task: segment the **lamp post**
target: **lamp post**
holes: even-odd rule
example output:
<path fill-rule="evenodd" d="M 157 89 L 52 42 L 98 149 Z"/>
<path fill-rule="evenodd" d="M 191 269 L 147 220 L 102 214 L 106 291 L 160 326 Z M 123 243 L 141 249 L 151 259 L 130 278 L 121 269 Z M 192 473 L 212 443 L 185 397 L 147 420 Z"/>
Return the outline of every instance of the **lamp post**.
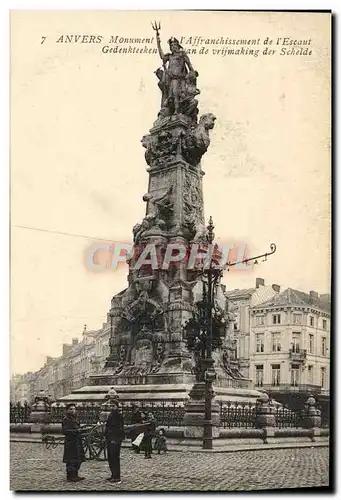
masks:
<path fill-rule="evenodd" d="M 215 310 L 215 294 L 217 286 L 222 275 L 222 269 L 218 267 L 212 267 L 210 258 L 208 267 L 204 264 L 202 271 L 203 294 L 201 301 L 197 302 L 197 310 L 184 327 L 187 334 L 187 347 L 194 352 L 196 364 L 195 369 L 197 382 L 205 382 L 205 417 L 203 423 L 203 449 L 213 449 L 212 432 L 212 400 L 214 395 L 213 390 L 213 382 L 216 377 L 214 366 L 214 360 L 212 356 L 213 350 L 221 345 L 221 329 L 223 326 L 223 321 L 214 314 Z M 212 217 L 210 217 L 206 237 L 211 252 L 213 247 L 214 234 L 213 231 L 214 227 Z"/>
<path fill-rule="evenodd" d="M 218 311 L 215 300 L 216 292 L 218 286 L 224 270 L 241 263 L 245 264 L 253 260 L 255 264 L 258 263 L 256 259 L 263 257 L 267 261 L 267 257 L 276 251 L 276 245 L 270 244 L 271 252 L 245 259 L 240 262 L 229 262 L 223 267 L 217 266 L 212 266 L 212 259 L 214 248 L 214 227 L 212 217 L 210 217 L 207 229 L 206 239 L 209 246 L 209 264 L 204 263 L 201 275 L 202 275 L 203 291 L 202 300 L 196 303 L 196 311 L 183 327 L 186 332 L 187 344 L 187 348 L 194 353 L 195 364 L 196 382 L 205 382 L 205 412 L 203 424 L 203 449 L 213 449 L 212 400 L 214 396 L 213 385 L 216 375 L 214 368 L 214 360 L 211 353 L 222 345 L 222 339 L 225 335 L 225 324 L 223 316 Z"/>
<path fill-rule="evenodd" d="M 116 359 L 116 348 L 113 335 L 113 319 L 114 315 L 111 309 L 109 314 L 110 318 L 110 328 L 109 347 L 110 349 L 108 357 L 106 359 L 105 367 L 111 367 L 115 365 Z"/>

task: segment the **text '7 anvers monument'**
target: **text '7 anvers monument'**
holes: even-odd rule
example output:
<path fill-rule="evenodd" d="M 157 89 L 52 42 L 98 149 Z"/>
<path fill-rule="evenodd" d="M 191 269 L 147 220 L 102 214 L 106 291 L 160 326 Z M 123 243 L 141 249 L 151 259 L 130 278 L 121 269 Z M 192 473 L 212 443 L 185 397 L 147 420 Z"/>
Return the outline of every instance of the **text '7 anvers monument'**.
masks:
<path fill-rule="evenodd" d="M 162 67 L 155 72 L 158 86 L 161 92 L 161 104 L 158 116 L 149 134 L 142 138 L 149 177 L 148 192 L 142 196 L 146 204 L 146 215 L 133 229 L 134 255 L 129 262 L 128 287 L 112 298 L 108 319 L 111 325 L 110 354 L 102 371 L 91 377 L 88 385 L 61 399 L 83 401 L 103 399 L 109 388 L 113 386 L 122 400 L 135 402 L 144 399 L 186 401 L 194 383 L 198 380 L 196 353 L 188 350 L 184 325 L 189 321 L 196 309 L 196 304 L 202 295 L 202 271 L 197 268 L 189 268 L 187 258 L 165 269 L 149 265 L 135 266 L 137 260 L 150 243 L 159 249 L 158 255 L 164 256 L 171 244 L 181 244 L 189 248 L 194 244 L 206 243 L 202 181 L 204 173 L 201 168 L 201 158 L 208 150 L 210 142 L 210 131 L 214 128 L 216 117 L 211 113 L 206 113 L 198 117 L 197 84 L 198 72 L 194 69 L 188 56 L 174 37 L 168 41 L 170 52 L 163 54 L 158 30 L 155 25 L 158 51 L 162 61 Z M 244 400 L 255 399 L 260 393 L 249 389 L 249 382 L 239 374 L 233 335 L 233 316 L 228 309 L 228 302 L 222 285 L 218 285 L 215 296 L 214 313 L 220 320 L 222 342 L 220 348 L 213 353 L 216 378 L 214 385 L 216 397 L 225 400 L 233 399 Z"/>

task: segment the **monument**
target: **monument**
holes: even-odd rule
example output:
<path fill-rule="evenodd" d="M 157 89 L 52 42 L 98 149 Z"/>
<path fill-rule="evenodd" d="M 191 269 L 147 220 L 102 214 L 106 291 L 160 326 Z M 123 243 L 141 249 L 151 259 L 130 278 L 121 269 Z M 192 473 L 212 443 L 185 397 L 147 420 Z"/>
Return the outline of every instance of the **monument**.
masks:
<path fill-rule="evenodd" d="M 110 387 L 114 387 L 121 400 L 134 401 L 144 399 L 186 401 L 195 381 L 195 355 L 188 349 L 184 326 L 191 318 L 202 289 L 200 266 L 189 266 L 188 255 L 192 249 L 205 244 L 205 228 L 201 159 L 208 150 L 216 118 L 210 111 L 199 116 L 197 82 L 199 74 L 176 38 L 168 39 L 170 52 L 163 53 L 160 38 L 160 25 L 155 25 L 157 48 L 163 65 L 155 71 L 157 85 L 161 93 L 160 110 L 151 130 L 142 139 L 149 178 L 148 192 L 143 195 L 146 206 L 145 217 L 133 227 L 134 252 L 129 261 L 128 288 L 113 297 L 109 314 L 111 324 L 110 353 L 102 370 L 91 377 L 89 385 L 63 398 L 74 401 L 94 400 L 104 396 Z M 214 386 L 217 399 L 240 401 L 254 399 L 260 394 L 250 389 L 250 382 L 239 373 L 236 355 L 236 342 L 233 336 L 233 315 L 229 310 L 223 284 L 219 285 L 216 295 L 216 309 L 224 326 L 221 348 L 214 352 L 216 378 Z M 186 248 L 186 256 L 176 259 L 171 252 L 179 247 Z"/>

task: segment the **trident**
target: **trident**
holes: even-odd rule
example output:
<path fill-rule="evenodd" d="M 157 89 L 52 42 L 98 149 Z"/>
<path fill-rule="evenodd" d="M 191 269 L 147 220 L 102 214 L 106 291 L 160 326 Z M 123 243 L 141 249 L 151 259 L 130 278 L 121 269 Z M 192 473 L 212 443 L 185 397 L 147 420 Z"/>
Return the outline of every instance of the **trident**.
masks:
<path fill-rule="evenodd" d="M 156 35 L 159 36 L 159 30 L 161 30 L 161 24 L 159 20 L 158 24 L 155 20 L 154 23 L 152 21 L 151 23 L 153 30 L 157 31 L 156 32 Z"/>

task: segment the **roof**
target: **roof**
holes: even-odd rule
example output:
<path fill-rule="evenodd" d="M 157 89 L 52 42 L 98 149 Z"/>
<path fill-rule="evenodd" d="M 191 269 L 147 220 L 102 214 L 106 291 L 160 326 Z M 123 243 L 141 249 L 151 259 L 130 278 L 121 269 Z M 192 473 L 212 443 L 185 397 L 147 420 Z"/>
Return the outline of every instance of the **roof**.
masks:
<path fill-rule="evenodd" d="M 326 311 L 330 312 L 330 296 L 325 294 L 322 298 L 319 296 L 311 296 L 310 294 L 290 288 L 288 288 L 280 293 L 275 295 L 271 298 L 257 305 L 257 308 L 261 308 L 281 306 L 299 306 L 314 307 Z"/>
<path fill-rule="evenodd" d="M 247 289 L 236 289 L 228 291 L 225 292 L 225 294 L 228 298 L 232 300 L 235 299 L 242 297 L 246 295 L 251 295 L 258 289 L 254 288 L 249 288 Z"/>

